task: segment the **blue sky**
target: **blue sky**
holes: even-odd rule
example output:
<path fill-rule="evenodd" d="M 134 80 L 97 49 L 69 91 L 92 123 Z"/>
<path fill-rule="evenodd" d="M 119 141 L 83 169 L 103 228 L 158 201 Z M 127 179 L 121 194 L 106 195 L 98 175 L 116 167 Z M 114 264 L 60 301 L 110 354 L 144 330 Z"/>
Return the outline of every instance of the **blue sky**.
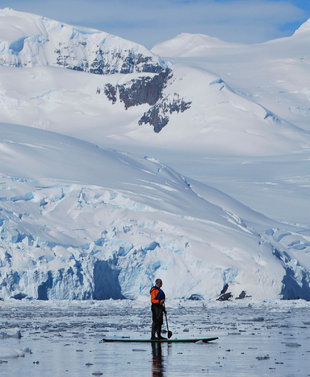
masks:
<path fill-rule="evenodd" d="M 69 23 L 96 28 L 142 44 L 149 48 L 162 41 L 172 38 L 182 32 L 207 34 L 231 42 L 255 43 L 290 35 L 305 21 L 310 18 L 310 0 L 42 0 L 0 0 L 0 7 L 10 7 L 17 10 L 35 13 Z"/>

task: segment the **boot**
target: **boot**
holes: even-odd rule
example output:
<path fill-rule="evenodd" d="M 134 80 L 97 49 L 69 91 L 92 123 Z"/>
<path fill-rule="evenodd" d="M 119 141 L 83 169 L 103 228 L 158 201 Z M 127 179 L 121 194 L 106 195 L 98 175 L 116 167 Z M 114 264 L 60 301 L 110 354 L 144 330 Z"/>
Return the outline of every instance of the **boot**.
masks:
<path fill-rule="evenodd" d="M 157 330 L 157 339 L 162 340 L 166 340 L 167 338 L 161 336 L 161 326 L 159 326 Z"/>

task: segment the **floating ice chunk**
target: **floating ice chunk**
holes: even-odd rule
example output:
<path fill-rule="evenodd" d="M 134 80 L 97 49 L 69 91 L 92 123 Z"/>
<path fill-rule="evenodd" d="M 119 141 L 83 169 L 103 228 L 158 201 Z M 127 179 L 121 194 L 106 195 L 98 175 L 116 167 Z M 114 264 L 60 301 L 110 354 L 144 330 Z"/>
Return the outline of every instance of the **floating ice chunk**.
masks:
<path fill-rule="evenodd" d="M 264 317 L 254 317 L 256 318 L 249 319 L 249 321 L 258 322 L 264 322 L 265 321 Z"/>
<path fill-rule="evenodd" d="M 6 346 L 1 345 L 0 348 L 0 359 L 11 359 L 21 357 L 26 357 L 24 356 L 28 353 L 30 354 L 32 353 L 30 349 L 28 347 L 23 349 L 17 349 L 9 348 Z"/>
<path fill-rule="evenodd" d="M 256 359 L 261 361 L 262 360 L 269 360 L 270 358 L 271 357 L 267 354 L 268 355 L 258 356 L 257 355 Z"/>
<path fill-rule="evenodd" d="M 301 347 L 301 344 L 297 343 L 285 343 L 286 348 L 287 347 L 296 348 Z"/>
<path fill-rule="evenodd" d="M 14 329 L 9 329 L 0 332 L 0 339 L 13 338 L 21 339 L 20 338 L 22 337 L 21 332 L 19 329 L 13 328 Z"/>

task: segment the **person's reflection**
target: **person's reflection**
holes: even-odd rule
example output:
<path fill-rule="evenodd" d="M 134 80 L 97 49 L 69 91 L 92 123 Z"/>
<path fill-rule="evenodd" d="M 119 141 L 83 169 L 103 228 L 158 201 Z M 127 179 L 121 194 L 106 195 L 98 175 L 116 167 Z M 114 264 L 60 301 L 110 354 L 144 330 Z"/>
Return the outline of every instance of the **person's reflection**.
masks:
<path fill-rule="evenodd" d="M 152 342 L 152 377 L 164 377 L 164 366 L 162 354 L 162 344 L 159 342 Z"/>

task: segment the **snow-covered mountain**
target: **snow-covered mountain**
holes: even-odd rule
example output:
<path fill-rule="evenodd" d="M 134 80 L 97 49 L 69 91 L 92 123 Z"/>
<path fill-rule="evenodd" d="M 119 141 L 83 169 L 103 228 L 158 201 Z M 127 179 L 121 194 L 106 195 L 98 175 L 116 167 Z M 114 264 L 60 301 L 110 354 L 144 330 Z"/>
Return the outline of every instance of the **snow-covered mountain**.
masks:
<path fill-rule="evenodd" d="M 142 46 L 107 33 L 96 30 L 72 26 L 39 16 L 15 11 L 8 8 L 0 10 L 1 25 L 0 34 L 1 41 L 0 46 L 1 53 L 0 64 L 13 67 L 54 66 L 59 66 L 70 69 L 98 74 L 107 74 L 141 72 L 157 73 L 166 69 L 165 63 Z"/>
<path fill-rule="evenodd" d="M 0 297 L 51 299 L 76 299 L 135 298 L 148 293 L 154 278 L 159 276 L 164 280 L 167 297 L 217 298 L 224 286 L 235 297 L 249 295 L 255 298 L 310 298 L 310 234 L 305 222 L 276 221 L 248 207 L 221 191 L 199 181 L 214 160 L 228 159 L 230 164 L 236 155 L 247 156 L 241 164 L 249 164 L 248 157 L 262 158 L 263 172 L 267 165 L 261 156 L 276 155 L 280 162 L 276 167 L 285 165 L 280 154 L 298 156 L 306 162 L 310 145 L 309 130 L 302 121 L 302 110 L 297 111 L 298 116 L 287 116 L 283 99 L 293 98 L 296 109 L 304 99 L 296 89 L 307 94 L 308 76 L 302 80 L 301 72 L 308 73 L 307 50 L 302 60 L 286 60 L 290 53 L 298 55 L 307 41 L 307 30 L 300 31 L 290 38 L 255 46 L 233 46 L 208 37 L 199 36 L 199 43 L 209 45 L 198 49 L 204 56 L 192 57 L 197 37 L 184 34 L 178 37 L 177 48 L 186 38 L 187 58 L 175 57 L 169 62 L 139 45 L 99 31 L 67 25 L 35 15 L 5 9 L 0 11 L 0 255 Z M 188 168 L 193 177 L 187 177 L 150 156 L 149 151 L 157 150 L 172 160 L 177 158 L 182 170 L 194 155 L 196 162 Z M 271 98 L 278 85 L 291 86 L 291 92 Z M 307 175 L 288 177 L 291 181 L 307 188 Z M 114 150 L 119 147 L 144 153 L 144 158 Z M 234 181 L 234 171 L 230 171 L 224 185 L 226 191 Z M 292 50 L 287 53 L 285 43 L 289 43 Z M 197 165 L 202 166 L 203 173 L 198 173 Z M 286 76 L 282 73 L 291 65 Z"/>
<path fill-rule="evenodd" d="M 217 38 L 202 34 L 182 33 L 171 39 L 158 44 L 152 48 L 153 52 L 161 56 L 176 57 L 185 57 L 202 56 L 210 54 L 210 53 L 215 54 L 217 53 L 216 49 L 234 49 L 238 50 L 244 46 L 240 44 L 236 44 L 225 42 Z"/>
<path fill-rule="evenodd" d="M 310 19 L 305 22 L 295 31 L 294 35 L 301 35 L 301 33 L 307 33 L 309 38 L 310 28 Z"/>
<path fill-rule="evenodd" d="M 13 68 L 46 67 L 58 67 L 100 75 L 112 75 L 119 74 L 126 77 L 122 84 L 118 83 L 113 86 L 107 82 L 103 91 L 112 102 L 116 101 L 117 95 L 126 108 L 133 106 L 145 104 L 161 107 L 162 91 L 172 77 L 171 71 L 166 63 L 161 59 L 142 46 L 107 33 L 96 30 L 72 26 L 39 16 L 15 11 L 8 8 L 0 10 L 0 65 Z M 183 111 L 187 108 L 183 100 L 177 94 L 177 100 L 165 97 L 164 106 L 168 106 L 168 112 Z M 148 123 L 153 126 L 156 132 L 161 129 L 160 121 L 142 114 L 141 122 Z M 100 93 L 100 84 L 95 92 Z"/>
<path fill-rule="evenodd" d="M 309 101 L 310 79 L 309 69 L 310 53 L 308 48 L 310 41 L 310 20 L 308 20 L 290 37 L 273 40 L 263 43 L 251 45 L 244 45 L 224 44 L 217 40 L 209 46 L 209 36 L 183 34 L 171 40 L 162 43 L 154 47 L 152 51 L 178 63 L 190 64 L 200 70 L 217 73 L 226 84 L 233 88 L 234 92 L 268 109 L 279 117 L 299 127 L 309 131 Z"/>
<path fill-rule="evenodd" d="M 64 24 L 38 16 L 6 9 L 0 11 L 1 24 L 0 35 L 0 100 L 2 104 L 0 111 L 0 120 L 28 125 L 61 132 L 93 142 L 153 146 L 157 148 L 187 150 L 189 145 L 197 151 L 213 153 L 253 155 L 277 154 L 299 151 L 310 146 L 309 133 L 284 117 L 279 116 L 267 103 L 263 103 L 239 90 L 237 84 L 232 85 L 228 78 L 218 75 L 215 68 L 210 69 L 192 64 L 169 64 L 140 45 L 91 29 L 84 29 Z M 228 44 L 213 40 L 212 45 L 217 47 L 214 56 L 231 49 L 239 55 L 240 47 L 228 48 Z M 186 47 L 194 43 L 187 33 L 178 38 L 186 43 Z M 200 44 L 211 40 L 199 36 Z M 92 133 L 85 129 L 85 122 L 92 128 Z M 70 74 L 60 68 L 70 68 Z M 18 80 L 18 85 L 12 86 L 12 81 Z"/>
<path fill-rule="evenodd" d="M 300 298 L 310 299 L 309 240 L 310 233 L 304 229 L 281 224 L 253 211 L 219 191 L 182 176 L 152 158 L 140 159 L 68 137 L 33 128 L 1 124 L 1 147 L 0 240 L 1 244 L 0 271 L 1 297 L 52 299 L 75 299 L 136 298 L 147 293 L 156 275 L 163 277 L 169 297 L 217 297 L 225 285 L 229 285 L 229 292 L 237 297 L 243 292 L 256 298 Z"/>

